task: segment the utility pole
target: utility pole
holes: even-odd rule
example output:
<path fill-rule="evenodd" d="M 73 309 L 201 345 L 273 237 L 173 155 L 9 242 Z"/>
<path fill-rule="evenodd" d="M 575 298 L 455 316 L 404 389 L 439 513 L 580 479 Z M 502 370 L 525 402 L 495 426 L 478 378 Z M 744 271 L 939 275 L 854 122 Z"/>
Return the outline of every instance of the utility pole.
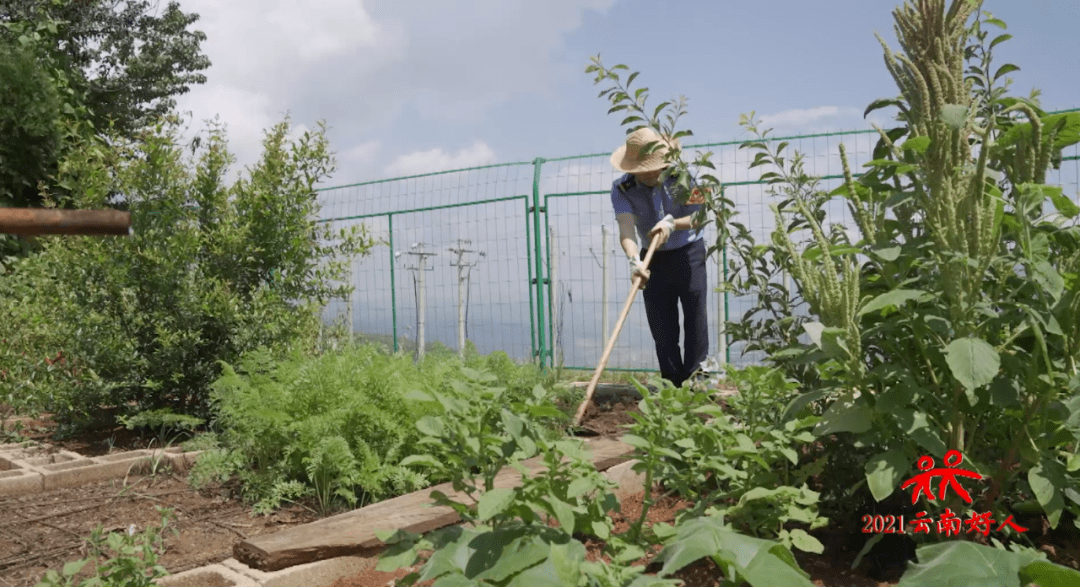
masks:
<path fill-rule="evenodd" d="M 425 282 L 425 272 L 434 270 L 426 265 L 427 257 L 434 256 L 438 253 L 424 251 L 424 243 L 413 243 L 408 251 L 403 254 L 415 256 L 418 264 L 410 266 L 408 264 L 405 268 L 415 273 L 414 278 L 418 286 L 417 303 L 417 349 L 416 362 L 422 361 L 424 355 L 424 350 L 426 345 L 425 338 L 426 289 Z M 395 253 L 395 257 L 400 257 L 401 253 Z"/>
<path fill-rule="evenodd" d="M 467 280 L 471 274 L 471 268 L 478 264 L 479 258 L 471 262 L 465 261 L 465 256 L 472 253 L 477 253 L 479 257 L 485 257 L 485 253 L 465 248 L 466 245 L 470 245 L 472 241 L 465 239 L 458 239 L 456 248 L 450 247 L 448 251 L 457 255 L 456 261 L 451 261 L 450 266 L 457 267 L 458 279 L 458 342 L 459 356 L 464 360 L 466 341 L 465 331 L 466 327 L 466 317 L 465 292 Z"/>

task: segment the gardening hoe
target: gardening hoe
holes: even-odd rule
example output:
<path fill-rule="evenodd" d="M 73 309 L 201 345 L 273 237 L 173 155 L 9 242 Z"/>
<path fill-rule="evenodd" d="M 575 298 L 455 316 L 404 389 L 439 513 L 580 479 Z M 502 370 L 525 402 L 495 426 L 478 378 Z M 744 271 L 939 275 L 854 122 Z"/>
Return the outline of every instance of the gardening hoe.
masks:
<path fill-rule="evenodd" d="M 612 352 L 615 343 L 636 296 L 637 291 L 641 288 L 642 277 L 638 276 L 633 279 L 631 290 L 598 365 L 587 388 L 586 395 L 579 407 L 573 421 L 573 426 L 578 427 L 592 399 L 600 378 Z M 653 237 L 643 262 L 644 269 L 647 270 L 655 251 L 659 246 L 661 234 L 657 234 Z"/>

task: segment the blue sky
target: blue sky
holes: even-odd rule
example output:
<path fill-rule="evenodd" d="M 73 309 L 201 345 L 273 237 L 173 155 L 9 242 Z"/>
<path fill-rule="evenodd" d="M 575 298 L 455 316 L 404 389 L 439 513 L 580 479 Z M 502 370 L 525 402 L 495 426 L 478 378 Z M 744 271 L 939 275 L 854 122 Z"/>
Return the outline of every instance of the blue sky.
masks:
<path fill-rule="evenodd" d="M 642 73 L 638 80 L 651 88 L 653 103 L 680 94 L 688 97 L 690 113 L 683 120 L 704 141 L 739 138 L 738 115 L 747 111 L 778 118 L 777 131 L 866 128 L 861 115 L 870 100 L 897 93 L 884 65 L 875 30 L 896 50 L 891 13 L 895 0 L 835 0 L 827 3 L 675 0 L 661 2 L 640 0 L 495 0 L 386 2 L 271 0 L 182 0 L 181 5 L 203 17 L 196 25 L 211 36 L 204 47 L 213 63 L 206 85 L 194 88 L 179 104 L 200 119 L 219 114 L 230 127 L 241 165 L 257 157 L 259 132 L 289 110 L 295 122 L 310 128 L 319 118 L 328 121 L 341 166 L 329 184 L 340 184 L 414 172 L 612 150 L 621 137 L 617 117 L 608 116 L 591 78 L 582 72 L 590 57 L 600 52 L 606 64 L 625 63 Z M 1000 63 L 1017 63 L 1014 88 L 1025 94 L 1035 85 L 1043 90 L 1044 105 L 1063 108 L 1080 105 L 1080 51 L 1075 50 L 1080 7 L 1074 0 L 1035 0 L 1023 3 L 988 0 L 983 7 L 1006 21 L 1014 38 L 998 48 Z"/>
<path fill-rule="evenodd" d="M 689 113 L 680 124 L 696 132 L 689 144 L 747 138 L 738 125 L 739 114 L 755 110 L 776 136 L 869 128 L 862 112 L 870 101 L 899 93 L 885 67 L 875 31 L 895 50 L 900 50 L 891 23 L 896 0 L 837 0 L 826 3 L 783 1 L 505 0 L 415 1 L 179 0 L 184 9 L 202 15 L 195 27 L 209 34 L 204 49 L 213 63 L 206 84 L 181 97 L 178 105 L 199 120 L 217 115 L 226 123 L 239 168 L 258 159 L 261 133 L 289 111 L 299 132 L 325 119 L 339 168 L 325 185 L 331 186 L 480 165 L 613 151 L 624 135 L 585 68 L 597 52 L 608 66 L 621 62 L 642 73 L 635 84 L 649 86 L 651 105 L 678 95 L 687 96 Z M 1016 63 L 1013 91 L 1025 95 L 1038 86 L 1045 109 L 1080 107 L 1080 51 L 1075 51 L 1080 9 L 1075 0 L 1035 0 L 1023 3 L 987 0 L 982 7 L 1005 21 L 1014 38 L 996 49 L 996 63 Z M 567 202 L 557 221 L 563 254 L 562 269 L 576 304 L 569 314 L 580 327 L 574 343 L 584 348 L 574 362 L 594 364 L 603 341 L 591 322 L 596 311 L 584 301 L 597 298 L 596 263 L 589 249 L 599 249 L 600 223 L 612 224 L 606 197 Z M 362 213 L 520 193 L 532 175 L 504 185 L 507 191 L 479 193 L 493 180 L 473 175 L 404 186 L 397 191 L 345 190 L 327 196 L 328 213 Z M 458 238 L 474 236 L 478 247 L 496 251 L 507 240 L 490 225 L 518 220 L 465 210 L 398 221 L 394 234 L 399 244 L 423 241 L 443 250 Z M 470 330 L 492 331 L 527 328 L 521 251 L 485 260 L 489 273 L 502 266 L 498 278 L 485 278 L 483 265 L 477 267 L 473 293 L 487 307 L 505 306 L 503 317 L 482 325 L 470 313 Z M 613 175 L 605 156 L 548 167 L 542 188 L 545 193 L 609 189 Z M 452 342 L 456 283 L 445 258 L 429 281 L 429 330 Z M 613 364 L 631 366 L 654 360 L 641 308 L 627 325 Z M 394 286 L 403 324 L 414 322 L 411 275 L 400 268 Z M 761 215 L 764 192 L 746 188 L 735 197 L 756 219 L 761 237 L 771 228 L 771 219 Z M 809 145 L 821 175 L 837 172 L 836 142 Z M 626 294 L 625 260 L 613 256 L 612 323 Z M 386 251 L 357 264 L 367 285 L 385 281 Z M 354 309 L 359 315 L 389 304 L 389 285 L 381 295 L 368 286 Z M 729 149 L 721 180 L 754 179 Z M 871 120 L 887 125 L 887 113 L 878 113 Z M 377 231 L 389 228 L 380 220 L 369 223 Z M 481 345 L 491 349 L 507 345 L 494 340 Z M 512 291 L 493 293 L 512 281 Z M 387 323 L 382 313 L 368 322 Z"/>

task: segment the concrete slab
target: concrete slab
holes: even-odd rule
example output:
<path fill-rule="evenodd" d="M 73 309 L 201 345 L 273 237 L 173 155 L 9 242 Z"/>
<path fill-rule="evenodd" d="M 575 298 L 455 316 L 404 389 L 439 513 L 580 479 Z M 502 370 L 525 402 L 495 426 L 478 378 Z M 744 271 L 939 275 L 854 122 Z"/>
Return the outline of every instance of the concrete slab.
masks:
<path fill-rule="evenodd" d="M 137 450 L 94 457 L 87 457 L 65 450 L 56 450 L 48 444 L 25 443 L 0 445 L 0 496 L 15 495 L 44 490 L 70 487 L 147 472 L 156 463 L 169 466 L 175 471 L 186 472 L 195 463 L 202 451 L 183 452 L 179 446 L 164 450 Z"/>
<path fill-rule="evenodd" d="M 14 470 L 18 470 L 22 468 L 14 461 L 3 458 L 2 453 L 0 453 L 0 472 L 5 471 Z"/>
<path fill-rule="evenodd" d="M 621 500 L 644 490 L 644 484 L 645 478 L 644 474 L 635 472 L 631 469 L 638 461 L 627 461 L 602 471 L 602 474 L 617 484 L 619 487 L 612 492 Z"/>
<path fill-rule="evenodd" d="M 195 464 L 199 457 L 205 451 L 198 451 L 182 452 L 178 446 L 174 449 L 166 449 L 164 455 L 169 461 L 175 471 L 183 473 L 188 471 Z"/>
<path fill-rule="evenodd" d="M 0 478 L 0 497 L 33 493 L 42 491 L 44 489 L 43 476 L 40 472 L 21 470 L 15 470 L 13 471 L 4 471 L 4 476 Z"/>
<path fill-rule="evenodd" d="M 123 452 L 94 457 L 94 460 L 105 463 L 117 461 L 128 460 L 135 458 L 148 456 L 152 455 L 151 451 L 145 450 L 133 450 Z"/>
<path fill-rule="evenodd" d="M 276 571 L 266 572 L 251 568 L 231 557 L 220 564 L 242 575 L 249 577 L 263 587 L 327 587 L 342 577 L 352 576 L 372 568 L 378 563 L 377 556 L 343 556 L 290 567 Z"/>
<path fill-rule="evenodd" d="M 156 580 L 156 583 L 162 587 L 259 587 L 259 583 L 253 579 L 245 576 L 221 564 L 215 564 L 194 569 Z"/>
<path fill-rule="evenodd" d="M 640 401 L 643 397 L 634 385 L 626 383 L 598 383 L 593 395 L 593 401 L 600 403 L 620 401 Z M 571 388 L 578 388 L 585 390 L 588 386 L 589 381 L 583 382 L 572 382 L 567 385 Z"/>

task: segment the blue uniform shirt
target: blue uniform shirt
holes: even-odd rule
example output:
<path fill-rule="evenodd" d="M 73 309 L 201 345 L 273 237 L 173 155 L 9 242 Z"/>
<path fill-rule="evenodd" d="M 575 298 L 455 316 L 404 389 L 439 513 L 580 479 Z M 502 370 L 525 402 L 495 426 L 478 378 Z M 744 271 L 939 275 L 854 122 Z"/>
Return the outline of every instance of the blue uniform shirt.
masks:
<path fill-rule="evenodd" d="M 648 233 L 664 216 L 669 214 L 676 219 L 690 215 L 698 211 L 702 205 L 678 205 L 670 194 L 670 188 L 675 185 L 676 178 L 672 177 L 662 186 L 650 187 L 636 181 L 632 174 L 625 174 L 613 183 L 611 199 L 615 214 L 629 213 L 634 215 L 642 250 L 649 246 Z M 677 249 L 701 239 L 701 230 L 674 230 L 666 243 L 660 246 L 659 250 L 672 250 Z"/>

